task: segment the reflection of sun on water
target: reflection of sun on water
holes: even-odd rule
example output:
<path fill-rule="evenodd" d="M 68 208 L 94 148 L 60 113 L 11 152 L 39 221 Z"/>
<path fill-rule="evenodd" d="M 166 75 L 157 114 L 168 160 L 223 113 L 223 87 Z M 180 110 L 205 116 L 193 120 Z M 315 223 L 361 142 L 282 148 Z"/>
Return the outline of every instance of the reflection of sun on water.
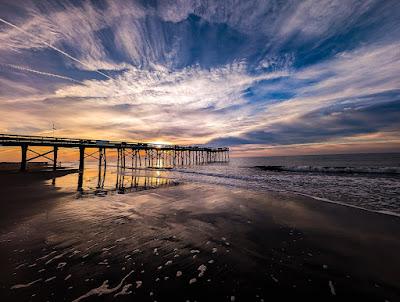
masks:
<path fill-rule="evenodd" d="M 121 189 L 130 189 L 135 188 L 142 189 L 155 187 L 163 185 L 167 185 L 171 182 L 162 171 L 136 171 L 128 169 L 119 173 L 117 172 L 116 167 L 108 167 L 104 176 L 101 172 L 99 175 L 98 169 L 93 167 L 94 168 L 86 168 L 83 174 L 82 191 L 86 193 L 91 193 L 99 191 L 115 191 Z M 47 181 L 47 184 L 54 186 L 60 190 L 70 192 L 75 192 L 78 188 L 78 181 L 79 173 L 73 173 Z"/>

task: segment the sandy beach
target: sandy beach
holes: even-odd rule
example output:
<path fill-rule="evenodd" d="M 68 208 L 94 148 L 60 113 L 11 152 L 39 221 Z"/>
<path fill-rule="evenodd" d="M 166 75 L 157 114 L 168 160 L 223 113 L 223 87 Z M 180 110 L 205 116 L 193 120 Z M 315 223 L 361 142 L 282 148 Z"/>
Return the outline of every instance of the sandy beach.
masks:
<path fill-rule="evenodd" d="M 104 197 L 92 196 L 77 198 L 76 192 L 65 192 L 50 185 L 50 172 L 28 174 L 1 174 L 2 215 L 1 219 L 0 250 L 1 268 L 0 279 L 1 301 L 80 301 L 107 300 L 170 301 L 256 301 L 304 299 L 310 301 L 351 300 L 364 301 L 397 301 L 400 297 L 400 260 L 398 256 L 400 249 L 400 218 L 393 217 L 288 194 L 264 193 L 215 185 L 188 183 L 126 194 L 115 194 Z"/>

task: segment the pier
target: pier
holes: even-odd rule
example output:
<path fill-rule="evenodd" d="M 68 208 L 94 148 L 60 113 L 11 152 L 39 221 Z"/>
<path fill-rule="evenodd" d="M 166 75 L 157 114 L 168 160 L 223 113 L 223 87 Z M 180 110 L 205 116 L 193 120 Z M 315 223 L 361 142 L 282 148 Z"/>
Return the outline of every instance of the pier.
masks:
<path fill-rule="evenodd" d="M 16 146 L 21 148 L 21 158 L 20 171 L 27 171 L 27 163 L 38 158 L 45 158 L 51 162 L 53 170 L 57 170 L 58 154 L 59 148 L 70 148 L 79 149 L 79 170 L 83 171 L 86 158 L 90 157 L 99 161 L 99 165 L 105 165 L 107 161 L 107 150 L 117 150 L 117 166 L 121 168 L 172 168 L 176 166 L 195 165 L 229 161 L 229 148 L 225 147 L 221 148 L 215 148 L 200 146 L 185 146 L 148 143 L 102 140 L 84 139 L 64 138 L 44 136 L 30 136 L 22 135 L 0 134 L 0 146 Z M 31 149 L 35 146 L 46 147 L 50 147 L 51 150 L 41 153 Z M 97 149 L 93 152 L 87 153 L 87 149 Z M 32 153 L 31 157 L 27 156 Z"/>

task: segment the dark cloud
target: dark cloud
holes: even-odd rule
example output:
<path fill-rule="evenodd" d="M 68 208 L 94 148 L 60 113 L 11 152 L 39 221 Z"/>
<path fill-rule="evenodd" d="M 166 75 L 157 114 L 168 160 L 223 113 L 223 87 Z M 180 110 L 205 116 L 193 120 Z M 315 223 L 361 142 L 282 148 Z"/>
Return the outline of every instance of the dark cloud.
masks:
<path fill-rule="evenodd" d="M 400 131 L 400 97 L 399 93 L 388 94 L 393 97 L 393 101 L 364 106 L 360 104 L 356 106 L 334 106 L 306 114 L 289 123 L 277 123 L 270 126 L 269 129 L 249 132 L 240 137 L 230 137 L 220 138 L 210 141 L 209 144 L 216 145 L 264 144 L 269 145 L 285 145 L 324 142 L 339 138 L 347 137 L 357 135 L 377 133 L 383 131 L 393 132 Z M 382 95 L 369 96 L 371 97 L 382 98 Z"/>

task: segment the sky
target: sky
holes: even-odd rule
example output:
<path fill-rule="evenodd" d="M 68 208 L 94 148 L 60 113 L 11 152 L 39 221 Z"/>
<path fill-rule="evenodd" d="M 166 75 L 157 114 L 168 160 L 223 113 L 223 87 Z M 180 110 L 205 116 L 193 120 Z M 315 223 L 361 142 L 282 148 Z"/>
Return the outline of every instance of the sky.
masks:
<path fill-rule="evenodd" d="M 94 1 L 0 0 L 0 133 L 43 135 L 53 135 L 53 122 L 56 136 L 181 144 L 204 144 L 212 146 L 229 146 L 236 156 L 251 156 L 367 152 L 392 152 L 400 150 L 400 4 L 398 0 L 355 0 L 253 1 L 171 0 L 153 1 L 103 0 Z"/>

